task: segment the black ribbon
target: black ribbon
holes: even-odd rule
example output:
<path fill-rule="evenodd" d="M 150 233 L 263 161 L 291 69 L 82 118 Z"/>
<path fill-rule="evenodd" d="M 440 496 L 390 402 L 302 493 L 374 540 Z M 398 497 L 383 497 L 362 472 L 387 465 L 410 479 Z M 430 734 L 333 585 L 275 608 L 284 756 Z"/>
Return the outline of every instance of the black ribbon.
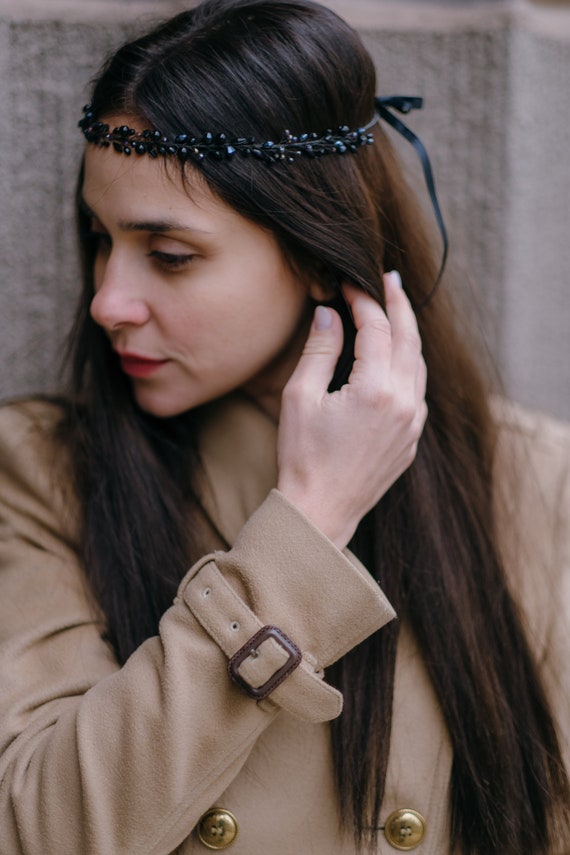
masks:
<path fill-rule="evenodd" d="M 448 238 L 435 187 L 435 183 L 430 161 L 425 147 L 421 141 L 389 108 L 397 110 L 402 114 L 406 114 L 414 109 L 421 109 L 423 105 L 422 97 L 397 96 L 375 97 L 375 108 L 378 115 L 414 146 L 420 160 L 425 180 L 443 243 L 443 255 L 438 275 L 435 283 L 432 288 L 416 308 L 418 310 L 422 309 L 432 298 L 435 293 L 443 274 L 448 254 Z"/>

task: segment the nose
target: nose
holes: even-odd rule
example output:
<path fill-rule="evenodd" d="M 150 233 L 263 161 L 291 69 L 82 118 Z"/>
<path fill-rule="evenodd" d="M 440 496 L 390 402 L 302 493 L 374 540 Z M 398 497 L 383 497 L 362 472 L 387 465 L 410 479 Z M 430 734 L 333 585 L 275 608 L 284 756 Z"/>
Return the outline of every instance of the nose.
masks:
<path fill-rule="evenodd" d="M 96 291 L 90 306 L 90 313 L 93 320 L 107 331 L 113 331 L 127 325 L 140 326 L 144 325 L 150 318 L 150 308 L 143 294 L 141 285 L 133 275 L 114 267 L 109 263 L 100 282 L 96 287 Z M 99 278 L 96 271 L 95 280 Z"/>

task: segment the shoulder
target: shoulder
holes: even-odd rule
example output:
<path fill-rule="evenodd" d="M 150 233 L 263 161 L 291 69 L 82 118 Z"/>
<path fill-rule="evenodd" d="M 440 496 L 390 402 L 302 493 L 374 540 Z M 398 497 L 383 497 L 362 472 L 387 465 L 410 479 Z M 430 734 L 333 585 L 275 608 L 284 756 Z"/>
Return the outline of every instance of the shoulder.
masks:
<path fill-rule="evenodd" d="M 516 506 L 519 512 L 529 511 L 542 517 L 544 522 L 548 522 L 547 530 L 559 523 L 564 523 L 564 529 L 568 529 L 568 515 L 570 499 L 570 425 L 541 412 L 529 410 L 511 402 L 496 400 L 492 404 L 498 431 L 495 461 L 495 482 L 499 497 L 510 506 Z"/>
<path fill-rule="evenodd" d="M 551 416 L 539 411 L 527 409 L 511 401 L 495 397 L 492 402 L 492 411 L 499 433 L 499 453 L 523 451 L 538 463 L 561 462 L 570 462 L 570 423 L 560 421 Z"/>
<path fill-rule="evenodd" d="M 0 406 L 0 520 L 4 525 L 8 522 L 15 526 L 17 520 L 33 523 L 46 531 L 57 530 L 58 536 L 66 535 L 71 537 L 75 526 L 73 510 L 77 504 L 73 499 L 70 457 L 63 442 L 57 439 L 58 427 L 62 422 L 65 412 L 64 406 L 57 401 L 30 399 Z"/>
<path fill-rule="evenodd" d="M 561 610 L 570 582 L 570 425 L 542 413 L 528 410 L 510 402 L 494 401 L 493 406 L 498 432 L 495 465 L 495 512 L 498 535 L 508 576 L 515 596 L 521 605 L 531 627 L 541 641 L 545 640 L 555 614 Z"/>

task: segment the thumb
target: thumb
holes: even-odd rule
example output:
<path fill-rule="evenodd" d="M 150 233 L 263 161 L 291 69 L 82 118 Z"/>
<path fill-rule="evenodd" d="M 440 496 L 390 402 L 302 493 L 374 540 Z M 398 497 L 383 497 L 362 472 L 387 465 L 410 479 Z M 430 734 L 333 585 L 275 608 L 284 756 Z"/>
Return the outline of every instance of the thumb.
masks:
<path fill-rule="evenodd" d="M 312 325 L 298 364 L 289 381 L 295 384 L 300 383 L 307 389 L 322 394 L 326 392 L 342 349 L 343 339 L 342 323 L 339 314 L 331 308 L 319 305 L 315 311 Z"/>

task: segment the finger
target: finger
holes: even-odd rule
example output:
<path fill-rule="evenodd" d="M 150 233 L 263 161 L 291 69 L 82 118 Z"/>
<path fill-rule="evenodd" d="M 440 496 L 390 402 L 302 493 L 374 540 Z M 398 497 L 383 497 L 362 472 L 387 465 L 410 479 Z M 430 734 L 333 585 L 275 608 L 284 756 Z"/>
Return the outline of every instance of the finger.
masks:
<path fill-rule="evenodd" d="M 392 271 L 383 276 L 386 295 L 386 309 L 392 332 L 392 369 L 398 376 L 415 376 L 421 358 L 421 341 L 416 318 L 410 303 L 402 288 L 400 276 L 397 271 Z"/>
<path fill-rule="evenodd" d="M 390 365 L 392 341 L 392 336 L 389 319 L 382 308 L 372 297 L 350 285 L 343 285 L 343 293 L 352 314 L 357 333 L 354 346 L 355 361 L 350 378 L 351 382 L 361 373 L 373 375 L 383 368 L 388 369 Z"/>
<path fill-rule="evenodd" d="M 427 390 L 427 367 L 423 358 L 423 356 L 420 360 L 416 374 L 415 383 L 415 395 L 417 402 L 425 398 Z"/>
<path fill-rule="evenodd" d="M 342 322 L 337 312 L 329 307 L 318 305 L 315 311 L 313 322 L 300 359 L 286 387 L 289 392 L 294 388 L 303 390 L 314 396 L 322 396 L 327 390 L 333 375 L 335 367 L 342 349 L 343 339 Z"/>

